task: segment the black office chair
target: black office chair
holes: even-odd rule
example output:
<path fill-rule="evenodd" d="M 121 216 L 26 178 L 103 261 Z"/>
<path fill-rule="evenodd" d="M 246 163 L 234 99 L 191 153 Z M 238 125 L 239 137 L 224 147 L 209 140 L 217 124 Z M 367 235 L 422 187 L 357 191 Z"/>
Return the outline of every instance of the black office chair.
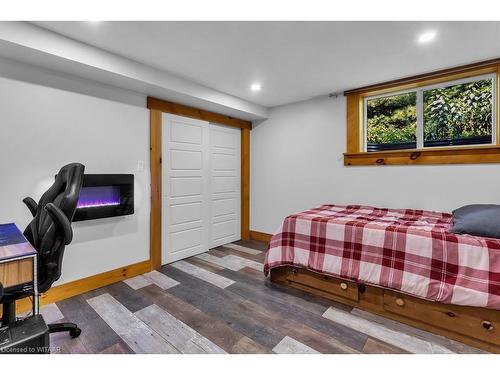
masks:
<path fill-rule="evenodd" d="M 38 272 L 37 276 L 39 293 L 45 293 L 61 275 L 64 248 L 72 241 L 73 234 L 71 224 L 76 208 L 83 180 L 85 166 L 76 162 L 62 167 L 56 176 L 53 184 L 42 196 L 38 204 L 30 197 L 23 200 L 33 215 L 33 219 L 24 231 L 24 235 L 38 252 Z M 15 301 L 30 294 L 25 291 L 20 291 L 2 297 L 3 310 L 2 325 L 15 321 Z M 49 324 L 49 333 L 68 331 L 73 338 L 80 336 L 81 330 L 73 323 Z"/>

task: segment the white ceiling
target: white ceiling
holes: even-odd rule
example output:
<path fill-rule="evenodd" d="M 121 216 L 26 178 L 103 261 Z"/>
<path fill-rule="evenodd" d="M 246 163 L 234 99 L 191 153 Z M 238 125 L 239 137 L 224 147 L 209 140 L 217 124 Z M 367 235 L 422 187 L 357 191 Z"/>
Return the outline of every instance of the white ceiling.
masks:
<path fill-rule="evenodd" d="M 379 82 L 490 58 L 500 57 L 500 22 L 97 22 L 35 22 L 40 26 L 71 38 L 168 72 L 254 103 L 270 107 Z M 426 45 L 417 44 L 418 34 L 433 29 L 438 33 L 435 41 Z M 259 81 L 263 89 L 257 93 L 250 92 L 249 84 Z"/>

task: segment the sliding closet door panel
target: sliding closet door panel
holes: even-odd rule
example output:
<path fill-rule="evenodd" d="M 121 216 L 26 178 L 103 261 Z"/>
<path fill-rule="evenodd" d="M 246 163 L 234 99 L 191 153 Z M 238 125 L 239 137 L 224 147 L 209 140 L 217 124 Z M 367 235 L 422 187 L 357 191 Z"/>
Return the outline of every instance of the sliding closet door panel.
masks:
<path fill-rule="evenodd" d="M 210 129 L 210 232 L 210 247 L 215 247 L 241 239 L 240 226 L 240 217 L 241 201 L 240 197 L 241 185 L 241 130 L 235 128 L 211 124 Z"/>
<path fill-rule="evenodd" d="M 162 263 L 164 264 L 188 257 L 207 251 L 209 246 L 209 227 L 210 223 L 209 210 L 209 183 L 210 179 L 209 172 L 210 155 L 209 150 L 209 122 L 163 114 L 162 166 Z"/>

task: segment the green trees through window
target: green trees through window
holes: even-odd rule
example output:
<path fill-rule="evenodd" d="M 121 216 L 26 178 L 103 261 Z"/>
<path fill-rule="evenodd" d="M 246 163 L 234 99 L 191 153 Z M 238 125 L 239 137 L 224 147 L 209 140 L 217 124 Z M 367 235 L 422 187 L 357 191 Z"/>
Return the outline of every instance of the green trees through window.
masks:
<path fill-rule="evenodd" d="M 424 108 L 424 141 L 443 140 L 452 140 L 480 137 L 486 137 L 485 142 L 481 143 L 491 143 L 493 115 L 492 108 L 493 79 L 481 80 L 469 83 L 428 90 L 423 92 Z"/>
<path fill-rule="evenodd" d="M 423 138 L 419 143 L 425 147 L 448 146 L 492 143 L 492 132 L 494 120 L 493 107 L 494 78 L 488 78 L 464 83 L 414 91 L 375 98 L 369 98 L 365 101 L 366 109 L 366 129 L 367 151 L 372 151 L 417 148 L 418 128 L 423 127 Z M 421 103 L 421 123 L 418 125 L 417 102 Z M 419 94 L 421 99 L 417 100 Z"/>
<path fill-rule="evenodd" d="M 416 92 L 411 92 L 402 94 L 371 99 L 367 100 L 367 144 L 376 150 L 381 149 L 416 148 L 416 126 L 417 122 L 416 109 Z M 377 147 L 373 146 L 380 145 Z"/>

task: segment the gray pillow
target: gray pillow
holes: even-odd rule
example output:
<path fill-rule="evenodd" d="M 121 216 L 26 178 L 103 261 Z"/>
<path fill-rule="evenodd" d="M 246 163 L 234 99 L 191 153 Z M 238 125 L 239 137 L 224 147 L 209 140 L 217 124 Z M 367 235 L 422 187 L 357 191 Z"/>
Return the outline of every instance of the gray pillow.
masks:
<path fill-rule="evenodd" d="M 484 204 L 475 204 L 473 205 L 467 205 L 453 211 L 453 227 L 449 230 L 453 233 L 460 234 L 467 234 L 486 237 L 496 238 L 500 238 L 500 205 Z"/>

